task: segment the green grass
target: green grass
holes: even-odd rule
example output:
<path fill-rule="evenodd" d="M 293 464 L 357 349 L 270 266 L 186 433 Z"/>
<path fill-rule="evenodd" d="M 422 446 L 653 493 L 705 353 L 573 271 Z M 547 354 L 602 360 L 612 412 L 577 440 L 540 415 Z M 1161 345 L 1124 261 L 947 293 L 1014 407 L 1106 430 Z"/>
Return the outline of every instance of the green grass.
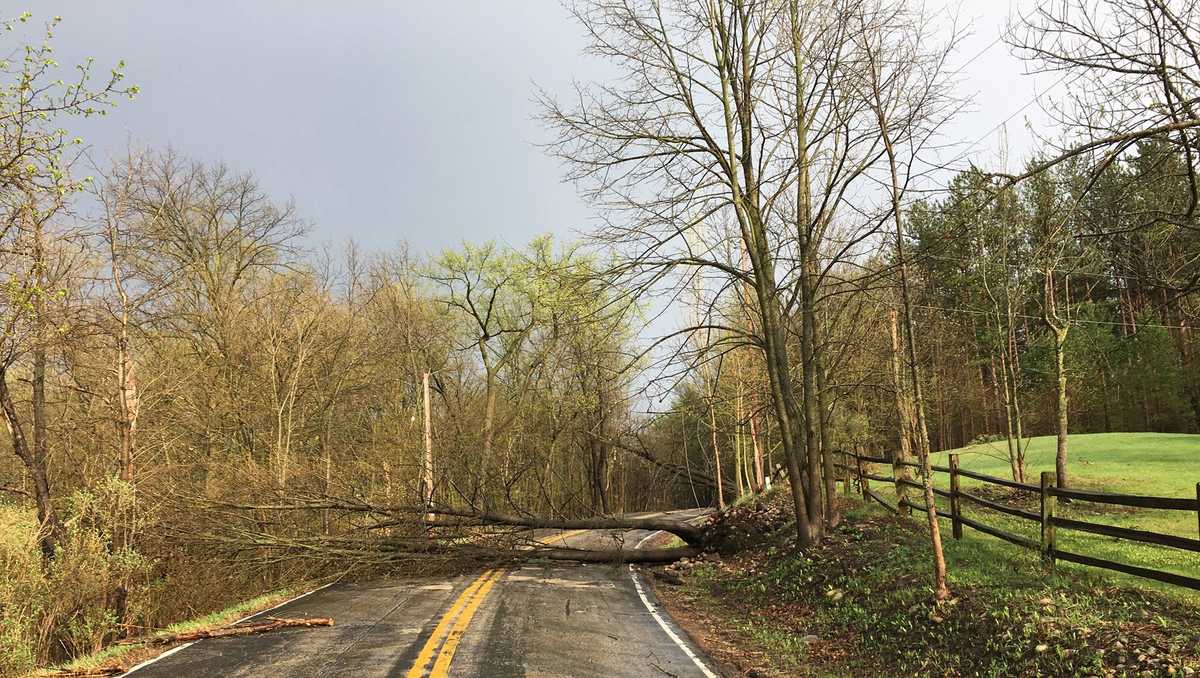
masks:
<path fill-rule="evenodd" d="M 1069 465 L 1072 486 L 1115 493 L 1191 498 L 1196 496 L 1196 484 L 1200 479 L 1200 435 L 1144 433 L 1071 435 Z M 1061 529 L 1057 531 L 1058 547 L 1064 550 L 1124 563 L 1200 577 L 1200 554 L 1193 552 Z M 1088 522 L 1107 524 L 1200 539 L 1196 512 L 1127 508 L 1076 501 L 1058 506 L 1058 515 Z M 1005 441 L 959 449 L 961 468 L 1010 479 L 1011 475 Z M 1007 516 L 964 501 L 961 506 L 966 516 L 1038 541 L 1039 524 Z M 1055 439 L 1051 436 L 1032 438 L 1027 455 L 1027 480 L 1035 484 L 1042 470 L 1054 471 Z M 1005 552 L 1020 551 L 1019 547 L 1002 543 L 992 537 L 965 527 L 963 545 L 968 551 L 991 552 L 996 544 Z M 1200 603 L 1200 593 L 1112 572 L 1111 576 L 1169 592 L 1174 596 Z M 1019 502 L 1020 507 L 1036 512 L 1039 506 L 1036 494 L 1014 494 L 1008 503 Z M 983 482 L 962 477 L 963 488 L 978 488 Z M 948 488 L 948 476 L 935 473 L 935 484 Z M 948 452 L 935 454 L 934 464 L 946 465 Z M 948 510 L 948 502 L 939 498 L 939 506 Z M 892 499 L 891 491 L 883 490 L 883 497 Z M 1066 562 L 1061 567 L 1080 568 Z"/>
<path fill-rule="evenodd" d="M 1108 433 L 1104 434 L 1078 434 L 1069 436 L 1068 461 L 1073 483 L 1080 487 L 1120 493 L 1194 498 L 1200 478 L 1200 435 L 1189 434 L 1141 433 Z M 1007 478 L 1011 475 L 1006 442 L 1000 441 L 933 454 L 934 464 L 946 465 L 948 453 L 959 453 L 962 468 Z M 1055 471 L 1056 438 L 1052 436 L 1030 438 L 1026 459 L 1028 478 L 1035 485 L 1041 471 Z M 1197 528 L 1194 519 L 1190 527 Z"/>
<path fill-rule="evenodd" d="M 299 591 L 293 588 L 287 588 L 261 595 L 236 604 L 219 611 L 170 625 L 155 635 L 172 635 L 213 628 L 219 628 L 258 611 L 269 608 L 296 595 Z M 121 660 L 134 659 L 139 662 L 166 650 L 170 646 L 162 646 L 151 649 L 144 646 L 136 645 L 111 645 L 98 652 L 80 657 L 52 670 L 81 671 L 116 664 L 131 663 Z"/>

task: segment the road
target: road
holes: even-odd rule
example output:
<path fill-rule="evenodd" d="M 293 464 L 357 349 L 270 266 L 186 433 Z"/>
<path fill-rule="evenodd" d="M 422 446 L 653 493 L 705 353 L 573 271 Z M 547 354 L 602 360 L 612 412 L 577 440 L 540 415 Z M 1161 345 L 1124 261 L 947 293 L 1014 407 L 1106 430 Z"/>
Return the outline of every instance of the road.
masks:
<path fill-rule="evenodd" d="M 409 578 L 335 584 L 255 616 L 323 616 L 335 619 L 333 627 L 284 630 L 263 635 L 207 640 L 183 646 L 126 672 L 138 678 L 181 678 L 195 676 L 347 676 L 416 678 L 453 676 L 499 678 L 556 676 L 617 678 L 653 676 L 714 677 L 718 674 L 655 605 L 651 593 L 630 566 L 556 563 L 529 565 L 451 578 Z M 539 531 L 542 541 L 578 548 L 612 548 L 615 540 L 632 549 L 653 533 L 636 531 Z M 694 517 L 698 512 L 679 512 L 679 517 Z"/>

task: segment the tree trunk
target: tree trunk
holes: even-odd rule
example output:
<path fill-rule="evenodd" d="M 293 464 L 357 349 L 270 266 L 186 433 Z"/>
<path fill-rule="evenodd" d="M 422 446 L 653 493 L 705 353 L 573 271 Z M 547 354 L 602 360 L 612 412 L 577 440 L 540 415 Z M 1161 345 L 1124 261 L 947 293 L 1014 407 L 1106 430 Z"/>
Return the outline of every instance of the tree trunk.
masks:
<path fill-rule="evenodd" d="M 1112 431 L 1112 425 L 1111 421 L 1109 387 L 1107 371 L 1107 367 L 1103 367 L 1100 371 L 1101 386 L 1102 408 L 1104 427 L 1104 432 L 1108 433 Z"/>
<path fill-rule="evenodd" d="M 0 367 L 0 404 L 15 454 L 23 463 L 30 478 L 32 487 L 31 493 L 34 499 L 39 525 L 38 540 L 44 563 L 48 563 L 56 557 L 56 549 L 62 538 L 62 529 L 52 503 L 46 460 L 35 448 L 31 448 L 26 438 L 18 416 L 16 406 L 7 381 L 7 366 Z"/>
<path fill-rule="evenodd" d="M 1010 398 L 1015 439 L 1015 460 L 1018 478 L 1018 482 L 1026 483 L 1026 473 L 1025 454 L 1028 444 L 1024 442 L 1023 420 L 1018 395 L 1019 357 L 1016 344 L 1015 332 L 1010 321 L 1008 337 L 1008 356 L 1007 365 L 1009 373 L 1009 382 L 1012 393 Z M 1013 313 L 1010 306 L 1009 314 Z"/>
<path fill-rule="evenodd" d="M 814 313 L 813 335 L 814 339 L 813 364 L 815 373 L 816 403 L 819 416 L 819 441 L 821 452 L 822 470 L 827 508 L 827 523 L 831 528 L 839 525 L 841 520 L 836 504 L 837 494 L 837 476 L 834 466 L 833 450 L 829 440 L 829 423 L 828 419 L 831 415 L 827 400 L 826 383 L 823 354 L 824 350 L 821 324 Z"/>
<path fill-rule="evenodd" d="M 764 491 L 766 485 L 764 475 L 764 461 L 756 425 L 756 416 L 752 413 L 749 418 L 750 436 L 753 449 L 755 482 L 755 491 L 760 492 Z"/>
<path fill-rule="evenodd" d="M 1057 385 L 1056 414 L 1057 433 L 1056 444 L 1056 463 L 1057 485 L 1061 488 L 1068 488 L 1068 477 L 1067 473 L 1068 459 L 1068 408 L 1067 377 L 1065 369 L 1064 350 L 1065 341 L 1067 336 L 1067 328 L 1054 329 L 1055 341 L 1056 378 Z"/>
<path fill-rule="evenodd" d="M 494 427 L 496 403 L 496 391 L 494 383 L 494 378 L 489 371 L 486 389 L 482 448 L 478 468 L 478 476 L 476 480 L 473 502 L 481 498 L 485 507 L 491 506 L 487 488 L 487 475 L 489 471 L 494 443 Z"/>
<path fill-rule="evenodd" d="M 886 119 L 876 91 L 876 109 L 882 141 L 889 163 L 891 186 L 890 196 L 894 222 L 904 328 L 916 414 L 918 451 L 922 473 L 922 481 L 933 554 L 935 599 L 946 600 L 950 594 L 947 584 L 946 569 L 936 505 L 936 496 L 933 489 L 929 439 L 927 427 L 909 289 L 907 261 L 905 255 L 899 170 Z"/>
<path fill-rule="evenodd" d="M 754 125 L 749 108 L 735 105 L 732 90 L 736 69 L 728 60 L 735 50 L 725 43 L 718 51 L 717 68 L 721 82 L 720 96 L 728 153 L 724 159 L 731 192 L 731 200 L 746 252 L 750 257 L 754 274 L 752 279 L 760 316 L 764 356 L 776 419 L 779 423 L 781 443 L 787 464 L 789 484 L 794 498 L 793 505 L 798 546 L 803 549 L 813 542 L 813 528 L 820 523 L 810 519 L 800 460 L 802 427 L 801 413 L 792 385 L 786 333 L 775 275 L 774 256 L 759 207 L 752 144 L 746 142 Z M 742 62 L 745 66 L 753 58 L 748 50 L 742 50 Z M 753 68 L 741 68 L 741 77 L 753 78 Z M 714 31 L 714 37 L 724 39 L 728 33 Z M 739 128 L 742 133 L 740 153 L 738 135 Z M 742 191 L 743 178 L 749 193 Z"/>
<path fill-rule="evenodd" d="M 1015 438 L 1014 421 L 1012 402 L 1015 395 L 1011 388 L 1007 363 L 1007 347 L 1001 351 L 1000 358 L 1001 379 L 1003 387 L 1005 425 L 1006 440 L 1012 478 L 1014 482 L 1022 482 L 1022 476 L 1018 461 L 1018 452 L 1014 445 L 1020 442 L 1014 443 Z"/>
<path fill-rule="evenodd" d="M 1064 488 L 1068 486 L 1067 466 L 1068 458 L 1068 410 L 1067 377 L 1065 367 L 1065 343 L 1070 325 L 1058 316 L 1055 294 L 1055 288 L 1053 268 L 1048 267 L 1044 272 L 1043 320 L 1053 335 L 1054 345 L 1056 383 L 1056 461 L 1057 487 Z"/>
<path fill-rule="evenodd" d="M 912 460 L 913 414 L 901 370 L 901 362 L 897 313 L 892 310 L 889 314 L 890 326 L 892 379 L 894 388 L 898 425 L 898 445 L 896 461 L 907 462 Z M 911 509 L 907 503 L 908 486 L 900 480 L 911 480 L 910 467 L 894 463 L 894 472 L 897 479 L 895 486 L 900 511 L 904 514 L 911 514 Z"/>
<path fill-rule="evenodd" d="M 744 449 L 742 411 L 742 397 L 740 384 L 739 383 L 735 403 L 735 484 L 737 495 L 739 498 L 746 493 L 745 489 L 744 464 Z"/>
<path fill-rule="evenodd" d="M 718 441 L 717 428 L 715 416 L 715 410 L 712 396 L 709 397 L 709 410 L 711 441 L 714 459 L 714 470 L 718 508 L 723 511 L 726 507 L 722 477 L 721 458 Z"/>
<path fill-rule="evenodd" d="M 430 372 L 424 372 L 422 376 L 424 448 L 421 483 L 421 497 L 425 507 L 431 507 L 433 503 L 434 481 L 431 402 L 430 391 Z"/>

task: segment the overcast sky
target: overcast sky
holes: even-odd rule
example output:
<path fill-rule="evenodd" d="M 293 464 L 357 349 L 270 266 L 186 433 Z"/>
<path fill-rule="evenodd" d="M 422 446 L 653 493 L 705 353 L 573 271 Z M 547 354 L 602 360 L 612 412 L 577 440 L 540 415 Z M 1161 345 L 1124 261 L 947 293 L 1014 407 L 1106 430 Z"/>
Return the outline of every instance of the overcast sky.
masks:
<path fill-rule="evenodd" d="M 536 146 L 545 139 L 532 98 L 534 82 L 553 92 L 566 92 L 572 79 L 593 80 L 610 74 L 606 66 L 583 55 L 584 37 L 556 0 L 392 0 L 387 2 L 308 0 L 46 0 L 30 6 L 38 22 L 59 13 L 64 19 L 56 43 L 63 64 L 94 56 L 102 68 L 124 58 L 129 82 L 141 86 L 142 93 L 104 118 L 76 126 L 99 159 L 120 151 L 128 139 L 150 146 L 172 145 L 189 155 L 254 172 L 273 196 L 294 198 L 300 214 L 314 225 L 314 241 L 336 243 L 352 237 L 372 249 L 408 241 L 417 252 L 433 252 L 465 240 L 499 239 L 515 245 L 546 231 L 565 235 L 588 226 L 590 214 L 571 186 L 560 182 L 561 169 Z M 1039 122 L 1035 83 L 997 40 L 1010 11 L 1005 1 L 967 0 L 959 6 L 961 19 L 973 22 L 973 35 L 963 43 L 956 63 L 969 63 L 962 75 L 964 93 L 976 96 L 975 104 L 946 135 L 982 161 L 996 158 L 997 125 L 1007 120 L 1012 155 L 1018 158 L 1029 149 L 1026 115 Z"/>

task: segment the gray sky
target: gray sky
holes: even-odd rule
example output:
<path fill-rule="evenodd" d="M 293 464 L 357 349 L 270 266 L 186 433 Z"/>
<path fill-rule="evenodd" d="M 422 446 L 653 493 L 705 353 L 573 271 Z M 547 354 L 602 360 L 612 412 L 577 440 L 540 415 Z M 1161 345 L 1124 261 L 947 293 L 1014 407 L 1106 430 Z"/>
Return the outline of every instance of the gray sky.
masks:
<path fill-rule="evenodd" d="M 31 5 L 37 22 L 59 13 L 63 18 L 56 44 L 64 65 L 92 56 L 103 69 L 124 58 L 129 81 L 143 90 L 104 119 L 76 125 L 99 159 L 120 151 L 128 138 L 153 147 L 169 144 L 188 154 L 254 172 L 273 195 L 294 198 L 301 216 L 313 223 L 315 242 L 339 242 L 351 237 L 372 249 L 408 241 L 417 252 L 433 252 L 462 241 L 495 238 L 517 245 L 542 232 L 566 233 L 587 226 L 590 211 L 560 179 L 560 168 L 535 145 L 545 140 L 532 99 L 534 81 L 553 92 L 567 92 L 572 79 L 604 78 L 607 67 L 582 55 L 584 37 L 556 0 L 341 0 L 187 0 L 45 0 Z M 974 35 L 962 44 L 958 64 L 980 55 L 963 72 L 963 93 L 976 95 L 976 103 L 947 134 L 980 161 L 996 157 L 997 136 L 992 129 L 1007 118 L 1013 156 L 1019 158 L 1029 144 L 1023 123 L 1036 90 L 1003 44 L 993 44 L 1009 11 L 1006 2 L 967 0 L 959 7 L 961 19 L 974 21 Z"/>

